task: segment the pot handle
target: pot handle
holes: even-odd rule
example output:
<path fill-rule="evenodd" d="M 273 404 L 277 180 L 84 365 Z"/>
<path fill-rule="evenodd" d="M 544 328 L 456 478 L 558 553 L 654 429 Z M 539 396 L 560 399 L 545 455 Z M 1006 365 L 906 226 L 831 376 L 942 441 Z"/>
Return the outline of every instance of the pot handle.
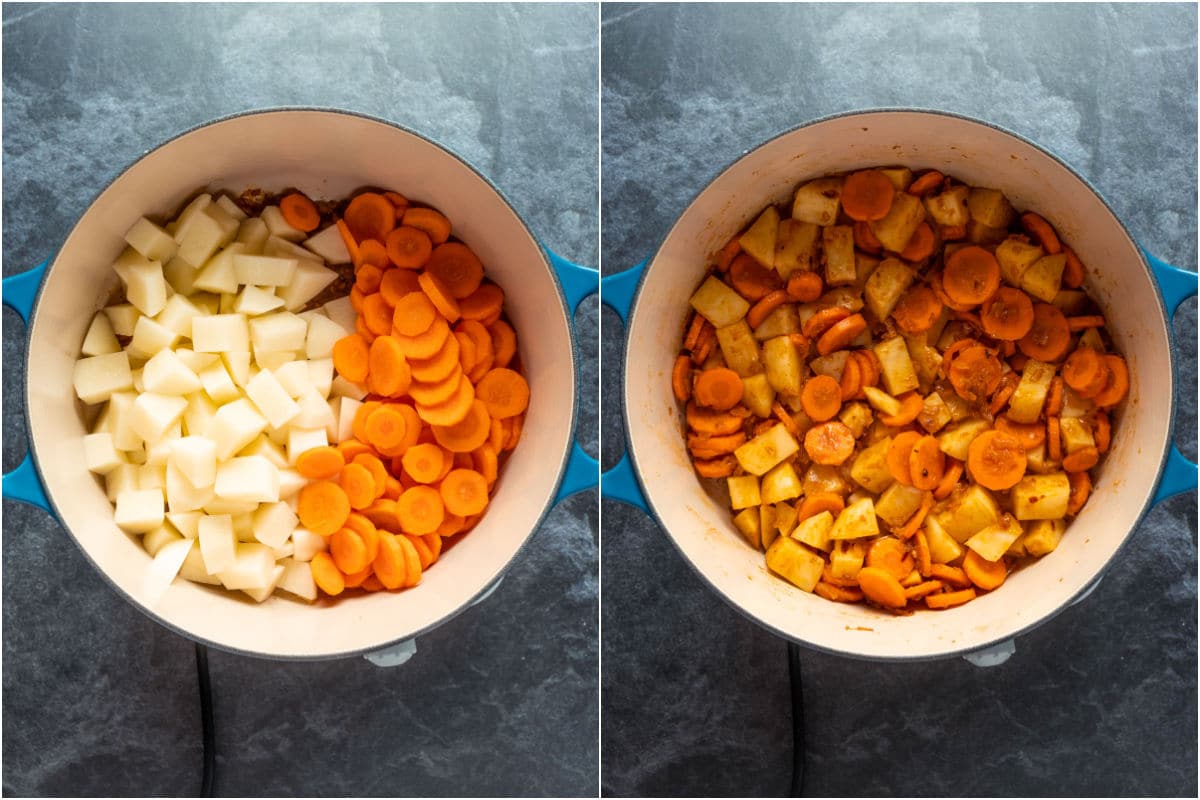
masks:
<path fill-rule="evenodd" d="M 612 468 L 601 475 L 601 496 L 627 503 L 649 514 L 649 509 L 632 465 L 627 448 L 618 463 Z M 601 301 L 616 312 L 626 327 L 634 298 L 648 259 L 627 270 L 601 279 Z"/>
<path fill-rule="evenodd" d="M 1168 313 L 1172 318 L 1182 302 L 1189 297 L 1196 296 L 1198 287 L 1197 274 L 1168 265 L 1143 249 L 1144 254 L 1155 276 Z M 1196 489 L 1198 481 L 1197 464 L 1187 459 L 1173 443 L 1160 482 L 1153 499 L 1154 504 L 1178 494 Z"/>
<path fill-rule="evenodd" d="M 47 260 L 31 270 L 3 279 L 0 294 L 3 304 L 13 309 L 27 325 L 49 260 Z M 33 462 L 29 451 L 16 469 L 3 475 L 2 488 L 3 497 L 34 505 L 52 513 L 51 508 Z"/>

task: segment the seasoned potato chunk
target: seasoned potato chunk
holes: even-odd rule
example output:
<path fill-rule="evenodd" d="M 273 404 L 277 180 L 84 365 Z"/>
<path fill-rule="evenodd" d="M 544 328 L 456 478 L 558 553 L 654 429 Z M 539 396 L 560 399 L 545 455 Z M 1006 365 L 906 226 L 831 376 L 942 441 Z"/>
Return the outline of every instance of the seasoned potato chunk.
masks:
<path fill-rule="evenodd" d="M 739 239 L 742 250 L 768 269 L 774 268 L 777 235 L 780 218 L 778 212 L 774 206 L 767 206 L 755 222 Z"/>
<path fill-rule="evenodd" d="M 777 424 L 767 431 L 741 445 L 735 451 L 735 456 L 742 468 L 753 475 L 764 475 L 775 466 L 795 454 L 799 449 L 799 443 L 782 424 Z"/>
<path fill-rule="evenodd" d="M 694 309 L 717 328 L 728 326 L 744 318 L 751 305 L 729 286 L 713 276 L 709 276 L 692 296 L 689 302 Z"/>
<path fill-rule="evenodd" d="M 902 296 L 915 279 L 915 274 L 902 260 L 890 258 L 881 262 L 867 280 L 864 290 L 864 303 L 879 320 L 885 319 L 890 315 Z"/>
<path fill-rule="evenodd" d="M 822 229 L 822 241 L 825 257 L 825 276 L 826 284 L 831 286 L 853 284 L 857 279 L 855 254 L 852 227 L 848 225 L 834 225 Z"/>
<path fill-rule="evenodd" d="M 813 271 L 816 267 L 818 256 L 818 244 L 821 228 L 816 224 L 795 219 L 784 219 L 779 222 L 776 240 L 776 248 L 774 262 L 775 270 L 786 280 L 794 271 Z"/>
<path fill-rule="evenodd" d="M 770 546 L 766 554 L 766 563 L 771 570 L 785 578 L 794 585 L 805 591 L 811 592 L 819 581 L 825 563 L 823 558 L 804 547 L 801 543 L 790 537 L 779 537 Z"/>
<path fill-rule="evenodd" d="M 1015 515 L 1018 520 L 1038 520 L 1059 519 L 1066 516 L 1070 493 L 1069 479 L 1064 471 L 1041 475 L 1027 475 L 1009 491 Z"/>
<path fill-rule="evenodd" d="M 871 223 L 871 228 L 876 237 L 885 249 L 898 253 L 903 251 L 908 242 L 925 217 L 925 208 L 920 199 L 905 193 L 897 193 L 887 215 L 881 220 Z"/>
<path fill-rule="evenodd" d="M 797 188 L 794 197 L 792 212 L 792 217 L 797 220 L 821 226 L 829 226 L 836 222 L 840 208 L 840 200 L 844 179 L 839 177 L 831 177 L 813 180 Z"/>

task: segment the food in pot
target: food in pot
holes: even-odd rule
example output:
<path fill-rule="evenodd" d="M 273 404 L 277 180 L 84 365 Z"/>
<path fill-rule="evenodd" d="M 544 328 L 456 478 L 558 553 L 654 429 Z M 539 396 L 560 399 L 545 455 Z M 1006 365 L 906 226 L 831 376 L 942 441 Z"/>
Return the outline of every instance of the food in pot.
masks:
<path fill-rule="evenodd" d="M 152 559 L 145 587 L 149 602 L 159 599 L 176 576 L 241 591 L 260 602 L 278 590 L 307 600 L 357 587 L 372 590 L 412 587 L 442 551 L 443 539 L 473 528 L 489 503 L 504 455 L 519 439 L 530 392 L 516 362 L 516 334 L 502 316 L 503 290 L 484 279 L 483 265 L 466 244 L 450 239 L 451 222 L 435 209 L 414 205 L 397 193 L 362 192 L 344 203 L 317 202 L 291 191 L 272 203 L 259 191 L 239 196 L 201 194 L 165 227 L 141 218 L 125 235 L 129 246 L 113 264 L 122 282 L 122 299 L 95 314 L 73 374 L 76 393 L 95 416 L 83 445 L 87 468 L 102 476 L 119 527 L 141 538 Z"/>
<path fill-rule="evenodd" d="M 1083 289 L 1085 267 L 1047 220 L 1032 211 L 1018 212 L 999 189 L 969 186 L 939 172 L 893 167 L 820 177 L 796 188 L 790 209 L 770 206 L 718 253 L 695 293 L 671 378 L 674 395 L 685 408 L 687 446 L 698 475 L 727 491 L 736 527 L 751 546 L 764 551 L 767 568 L 804 590 L 841 602 L 866 602 L 894 613 L 954 607 L 1001 586 L 1011 571 L 1054 550 L 1091 492 L 1093 474 L 1111 443 L 1114 411 L 1130 389 L 1127 362 L 1114 349 L 1101 312 Z"/>

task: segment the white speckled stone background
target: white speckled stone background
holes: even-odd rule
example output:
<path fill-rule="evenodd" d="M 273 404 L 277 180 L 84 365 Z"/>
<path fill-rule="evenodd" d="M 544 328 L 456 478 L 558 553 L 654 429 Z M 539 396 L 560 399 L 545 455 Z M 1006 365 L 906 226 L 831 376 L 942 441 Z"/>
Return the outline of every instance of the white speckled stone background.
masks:
<path fill-rule="evenodd" d="M 215 117 L 251 108 L 282 105 L 331 105 L 394 120 L 442 142 L 490 177 L 547 245 L 568 259 L 594 266 L 598 260 L 597 11 L 595 5 L 5 5 L 3 11 L 3 275 L 8 277 L 38 264 L 56 249 L 92 197 L 132 159 L 182 130 Z M 359 659 L 309 664 L 267 662 L 211 651 L 217 755 L 215 791 L 221 795 L 593 795 L 597 784 L 597 495 L 593 489 L 559 504 L 547 517 L 493 596 L 420 640 L 417 656 L 404 667 L 385 671 Z M 11 501 L 3 502 L 3 789 L 5 795 L 195 795 L 201 786 L 201 734 L 193 644 L 157 626 L 112 592 L 48 513 Z M 10 471 L 24 455 L 24 328 L 16 314 L 4 309 L 3 466 Z M 598 302 L 593 296 L 577 314 L 583 371 L 580 441 L 597 456 Z"/>
<path fill-rule="evenodd" d="M 678 214 L 718 171 L 751 147 L 803 121 L 845 110 L 884 106 L 933 107 L 986 119 L 1024 135 L 1057 153 L 1098 187 L 1145 248 L 1178 267 L 1194 271 L 1197 257 L 1196 7 L 1192 5 L 606 4 L 602 10 L 602 199 L 603 271 L 607 276 L 631 267 L 653 252 Z M 838 796 L 1197 795 L 1196 492 L 1155 506 L 1092 596 L 1017 641 L 1017 652 L 1005 665 L 984 671 L 961 661 L 882 666 L 804 650 L 805 794 Z M 776 795 L 788 793 L 792 773 L 792 720 L 785 645 L 724 604 L 698 579 L 651 519 L 615 501 L 604 500 L 602 559 L 602 788 L 604 795 Z M 1193 298 L 1176 315 L 1180 378 L 1176 441 L 1187 456 L 1196 459 L 1196 303 Z M 622 451 L 617 365 L 623 348 L 619 318 L 603 309 L 603 464 L 611 467 Z"/>

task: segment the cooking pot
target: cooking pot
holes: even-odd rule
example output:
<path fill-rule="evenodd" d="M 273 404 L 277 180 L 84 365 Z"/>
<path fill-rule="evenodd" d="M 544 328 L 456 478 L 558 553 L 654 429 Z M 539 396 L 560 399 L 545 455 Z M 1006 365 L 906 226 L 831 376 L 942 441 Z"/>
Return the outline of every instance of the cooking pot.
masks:
<path fill-rule="evenodd" d="M 281 109 L 241 114 L 199 126 L 150 151 L 116 177 L 88 207 L 54 257 L 35 270 L 4 280 L 3 300 L 26 319 L 28 336 L 26 411 L 30 448 L 21 466 L 3 478 L 4 496 L 38 504 L 52 512 L 94 565 L 121 595 L 168 628 L 224 650 L 279 659 L 319 659 L 374 651 L 408 640 L 450 619 L 495 586 L 556 500 L 597 482 L 597 465 L 574 444 L 577 403 L 578 352 L 571 327 L 574 309 L 596 286 L 596 273 L 549 254 L 497 188 L 463 159 L 419 134 L 388 122 L 348 112 L 314 109 Z M 532 392 L 522 439 L 503 468 L 497 491 L 483 520 L 410 590 L 322 600 L 312 605 L 274 596 L 259 606 L 236 594 L 178 579 L 155 606 L 148 607 L 141 584 L 150 560 L 137 538 L 118 529 L 101 481 L 83 467 L 84 419 L 72 388 L 72 372 L 88 324 L 119 282 L 110 265 L 124 246 L 123 234 L 140 215 L 162 218 L 199 191 L 297 188 L 314 198 L 337 199 L 365 186 L 389 187 L 438 208 L 453 221 L 456 235 L 471 246 L 506 293 L 506 310 L 518 332 L 520 354 Z"/>
<path fill-rule="evenodd" d="M 758 624 L 787 639 L 825 651 L 875 660 L 923 660 L 970 653 L 980 665 L 996 664 L 1011 654 L 1013 637 L 1046 620 L 1089 592 L 1155 501 L 1196 486 L 1196 467 L 1172 446 L 1175 380 L 1169 318 L 1184 297 L 1197 294 L 1197 275 L 1170 267 L 1144 254 L 1096 189 L 1059 159 L 1024 138 L 990 124 L 946 113 L 908 110 L 879 110 L 839 115 L 796 127 L 749 151 L 714 178 L 685 209 L 647 263 L 603 281 L 601 295 L 626 321 L 623 397 L 628 450 L 619 464 L 602 478 L 602 494 L 646 507 L 699 576 L 727 602 Z M 836 604 L 800 590 L 767 571 L 762 553 L 750 548 L 732 526 L 728 505 L 706 493 L 694 472 L 681 433 L 683 422 L 668 379 L 688 309 L 687 299 L 700 280 L 711 255 L 756 217 L 765 205 L 788 200 L 798 183 L 827 174 L 886 164 L 938 169 L 967 183 L 1001 189 L 1018 209 L 1036 210 L 1051 223 L 1087 266 L 1086 288 L 1105 313 L 1116 347 L 1129 359 L 1130 393 L 1116 417 L 1111 449 L 1097 474 L 1093 495 L 1054 552 L 1010 576 L 1002 589 L 950 610 L 893 616 L 864 605 Z"/>

